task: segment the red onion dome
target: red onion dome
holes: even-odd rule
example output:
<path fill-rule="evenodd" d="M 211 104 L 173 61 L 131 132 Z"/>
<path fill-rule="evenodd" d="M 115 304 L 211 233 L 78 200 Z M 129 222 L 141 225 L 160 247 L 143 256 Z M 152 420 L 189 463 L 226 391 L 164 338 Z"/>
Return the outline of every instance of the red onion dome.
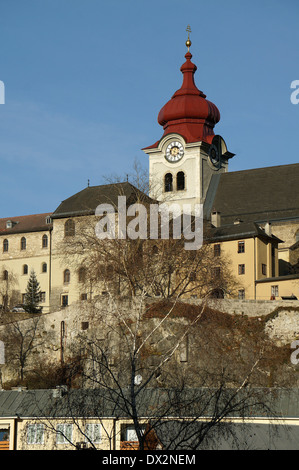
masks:
<path fill-rule="evenodd" d="M 158 122 L 164 129 L 163 137 L 168 134 L 173 133 L 177 133 L 183 136 L 188 144 L 190 142 L 205 141 L 210 143 L 214 135 L 213 129 L 215 125 L 220 119 L 220 113 L 217 107 L 211 102 L 206 99 L 206 95 L 196 87 L 194 80 L 194 74 L 197 69 L 196 65 L 191 62 L 192 54 L 188 51 L 185 56 L 186 62 L 182 65 L 180 69 L 183 74 L 183 82 L 181 88 L 175 92 L 171 99 L 166 103 L 160 111 L 158 117 Z"/>

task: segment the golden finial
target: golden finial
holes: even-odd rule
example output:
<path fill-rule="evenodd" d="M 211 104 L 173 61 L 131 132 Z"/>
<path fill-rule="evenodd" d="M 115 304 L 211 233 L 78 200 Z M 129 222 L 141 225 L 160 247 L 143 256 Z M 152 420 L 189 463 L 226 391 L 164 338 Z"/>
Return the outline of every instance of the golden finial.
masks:
<path fill-rule="evenodd" d="M 192 43 L 191 42 L 190 37 L 189 39 L 189 35 L 191 32 L 191 28 L 189 24 L 186 29 L 186 30 L 188 33 L 188 38 L 186 42 L 186 45 L 188 49 L 188 53 L 189 51 L 189 49 Z"/>

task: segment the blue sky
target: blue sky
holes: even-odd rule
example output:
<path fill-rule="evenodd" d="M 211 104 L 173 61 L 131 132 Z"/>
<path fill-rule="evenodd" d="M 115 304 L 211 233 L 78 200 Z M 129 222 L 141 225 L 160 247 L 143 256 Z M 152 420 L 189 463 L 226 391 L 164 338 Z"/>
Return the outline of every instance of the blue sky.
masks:
<path fill-rule="evenodd" d="M 221 118 L 214 131 L 225 139 L 230 151 L 237 154 L 230 163 L 230 171 L 298 162 L 299 105 L 291 104 L 291 82 L 299 79 L 299 2 L 295 0 L 224 0 L 205 1 L 199 0 L 108 0 L 0 0 L 0 79 L 5 85 L 5 104 L 0 104 L 0 217 L 6 217 L 54 211 L 61 201 L 86 187 L 88 178 L 91 185 L 101 184 L 114 175 L 124 179 L 131 173 L 135 160 L 147 169 L 147 157 L 141 149 L 157 141 L 163 132 L 157 121 L 158 112 L 182 83 L 180 67 L 184 61 L 187 24 L 191 24 L 192 60 L 197 66 L 196 84 L 220 110 Z"/>

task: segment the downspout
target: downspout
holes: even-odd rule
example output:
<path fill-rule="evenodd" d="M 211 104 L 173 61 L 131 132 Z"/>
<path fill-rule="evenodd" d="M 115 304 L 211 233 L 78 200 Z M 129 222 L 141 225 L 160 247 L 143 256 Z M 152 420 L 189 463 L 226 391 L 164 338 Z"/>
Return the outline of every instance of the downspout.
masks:
<path fill-rule="evenodd" d="M 256 246 L 256 237 L 254 237 L 254 300 L 256 300 L 256 267 L 257 263 L 256 262 L 256 251 L 257 253 Z"/>
<path fill-rule="evenodd" d="M 11 450 L 18 450 L 17 442 L 18 426 L 19 417 L 18 414 L 14 420 L 14 427 L 13 444 L 13 449 Z"/>
<path fill-rule="evenodd" d="M 52 231 L 51 229 L 49 233 L 50 235 L 50 239 L 49 256 L 49 311 L 51 311 L 51 279 L 52 273 L 51 275 L 52 259 Z"/>

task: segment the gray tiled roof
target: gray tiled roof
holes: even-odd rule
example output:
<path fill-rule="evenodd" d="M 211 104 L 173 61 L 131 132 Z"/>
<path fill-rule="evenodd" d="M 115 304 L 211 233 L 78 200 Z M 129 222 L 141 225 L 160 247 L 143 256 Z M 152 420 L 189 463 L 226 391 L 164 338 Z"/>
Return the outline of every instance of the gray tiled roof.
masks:
<path fill-rule="evenodd" d="M 244 222 L 253 221 L 279 220 L 289 218 L 299 218 L 299 164 L 292 164 L 225 173 L 214 177 L 211 182 L 207 197 L 207 201 L 208 211 L 215 210 L 221 213 L 221 217 L 225 224 L 233 223 L 236 218 L 240 217 Z"/>
<path fill-rule="evenodd" d="M 58 218 L 94 214 L 95 210 L 99 204 L 110 204 L 117 208 L 118 200 L 118 196 L 126 196 L 127 204 L 131 204 L 137 201 L 150 201 L 150 198 L 143 193 L 129 182 L 125 182 L 123 183 L 119 183 L 88 187 L 61 202 L 61 203 L 52 215 L 52 218 Z"/>
<path fill-rule="evenodd" d="M 128 402 L 118 395 L 117 391 L 111 391 L 99 389 L 87 390 L 73 389 L 68 391 L 60 396 L 56 394 L 56 390 L 35 390 L 15 391 L 17 390 L 0 391 L 0 418 L 11 417 L 77 417 L 130 417 L 129 409 L 126 405 L 129 401 L 129 391 L 124 391 L 124 397 L 128 396 Z M 213 414 L 215 404 L 211 394 L 218 398 L 218 390 L 205 389 L 186 389 L 182 391 L 171 389 L 144 389 L 137 398 L 137 404 L 139 411 L 139 416 L 147 417 L 152 416 L 208 416 Z M 237 403 L 244 399 L 249 405 L 247 416 L 252 417 L 260 417 L 265 416 L 299 418 L 299 393 L 297 389 L 277 389 L 272 389 L 243 390 L 237 399 Z M 221 400 L 228 400 L 234 391 L 229 389 L 222 392 Z M 236 405 L 234 416 L 240 416 L 240 410 Z M 270 412 L 264 408 L 264 404 L 269 406 Z"/>

